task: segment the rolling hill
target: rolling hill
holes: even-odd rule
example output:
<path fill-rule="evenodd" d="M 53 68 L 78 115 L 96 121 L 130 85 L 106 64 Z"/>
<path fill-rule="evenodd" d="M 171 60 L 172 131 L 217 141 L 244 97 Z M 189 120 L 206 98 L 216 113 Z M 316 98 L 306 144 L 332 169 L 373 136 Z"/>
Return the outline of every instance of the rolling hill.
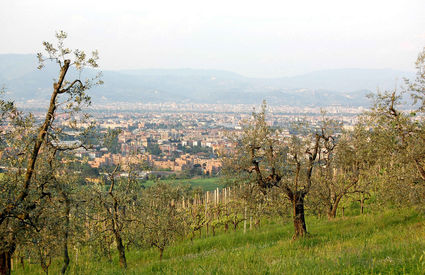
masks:
<path fill-rule="evenodd" d="M 264 98 L 272 105 L 311 106 L 326 106 L 331 105 L 354 106 L 363 106 L 368 104 L 368 100 L 365 95 L 377 89 L 393 89 L 404 77 L 413 78 L 413 73 L 387 69 L 344 69 L 319 71 L 293 77 L 271 78 L 250 78 L 231 72 L 219 70 L 185 69 L 142 69 L 138 70 L 104 71 L 103 75 L 104 85 L 94 88 L 91 93 L 94 102 L 130 102 L 159 103 L 164 102 L 197 103 L 259 104 Z M 8 97 L 17 101 L 24 101 L 36 99 L 48 99 L 52 85 L 52 81 L 57 75 L 57 64 L 52 63 L 47 65 L 42 71 L 37 70 L 37 60 L 35 55 L 4 54 L 0 56 L 0 84 L 6 88 Z M 93 76 L 96 72 L 92 70 L 86 70 L 83 74 L 88 77 Z M 77 72 L 71 72 L 71 76 Z"/>

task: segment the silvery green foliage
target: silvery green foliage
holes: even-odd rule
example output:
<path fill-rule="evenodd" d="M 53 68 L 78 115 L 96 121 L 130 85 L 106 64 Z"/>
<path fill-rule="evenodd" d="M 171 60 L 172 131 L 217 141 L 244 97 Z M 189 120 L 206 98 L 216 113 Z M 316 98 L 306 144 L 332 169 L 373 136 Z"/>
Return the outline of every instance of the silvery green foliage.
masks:
<path fill-rule="evenodd" d="M 416 204 L 424 201 L 425 197 L 425 126 L 424 121 L 425 101 L 425 49 L 419 53 L 416 63 L 417 72 L 415 81 L 407 80 L 401 90 L 379 91 L 371 96 L 374 105 L 361 119 L 365 125 L 372 133 L 366 143 L 370 145 L 371 157 L 378 161 L 378 174 L 375 181 L 380 183 L 381 190 L 379 194 L 384 201 L 405 204 Z M 413 101 L 406 103 L 404 95 L 410 95 Z"/>
<path fill-rule="evenodd" d="M 67 36 L 63 31 L 56 33 L 57 45 L 44 41 L 45 53 L 37 55 L 40 62 L 39 68 L 43 68 L 44 62 L 51 61 L 56 62 L 59 66 L 58 80 L 54 80 L 52 96 L 44 120 L 40 123 L 36 121 L 31 113 L 24 113 L 18 110 L 11 101 L 0 100 L 1 116 L 2 120 L 0 156 L 2 165 L 5 171 L 0 179 L 0 187 L 2 191 L 0 197 L 0 228 L 1 252 L 13 253 L 17 249 L 26 250 L 31 247 L 44 270 L 48 269 L 50 260 L 53 255 L 57 255 L 64 241 L 62 237 L 63 232 L 71 230 L 69 226 L 63 226 L 64 215 L 64 200 L 73 196 L 64 183 L 76 171 L 66 174 L 64 166 L 67 158 L 71 159 L 68 152 L 79 147 L 85 147 L 84 142 L 88 138 L 90 127 L 83 128 L 81 122 L 87 122 L 88 116 L 83 114 L 77 119 L 76 115 L 81 113 L 81 108 L 90 104 L 90 97 L 85 92 L 94 85 L 101 84 L 100 75 L 84 80 L 80 79 L 84 67 L 97 67 L 98 52 L 94 52 L 89 59 L 84 52 L 77 50 L 73 52 L 64 46 L 64 41 Z M 72 146 L 64 146 L 62 142 L 64 136 L 63 125 L 66 125 L 75 131 L 77 140 Z M 72 67 L 78 73 L 78 77 L 72 77 Z M 57 123 L 59 114 L 66 123 Z M 67 58 L 74 52 L 73 58 Z"/>

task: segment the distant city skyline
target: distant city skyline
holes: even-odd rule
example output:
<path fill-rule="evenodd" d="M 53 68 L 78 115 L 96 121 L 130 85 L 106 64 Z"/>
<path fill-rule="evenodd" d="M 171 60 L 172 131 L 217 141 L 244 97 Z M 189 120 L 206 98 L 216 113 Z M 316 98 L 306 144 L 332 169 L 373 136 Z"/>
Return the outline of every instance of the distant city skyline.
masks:
<path fill-rule="evenodd" d="M 414 63 L 419 52 L 425 45 L 425 18 L 423 14 L 425 4 L 424 0 L 400 1 L 332 1 L 328 0 L 322 1 L 222 1 L 85 1 L 59 2 L 51 0 L 34 1 L 26 0 L 15 1 L 5 0 L 0 3 L 0 38 L 0 53 L 35 53 L 41 50 L 42 41 L 54 41 L 54 31 L 63 30 L 69 34 L 68 47 L 86 50 L 98 49 L 101 57 L 100 65 L 103 70 L 166 68 L 218 69 L 235 72 L 248 77 L 278 77 L 298 75 L 320 70 L 347 68 L 389 68 L 398 70 L 415 71 Z"/>

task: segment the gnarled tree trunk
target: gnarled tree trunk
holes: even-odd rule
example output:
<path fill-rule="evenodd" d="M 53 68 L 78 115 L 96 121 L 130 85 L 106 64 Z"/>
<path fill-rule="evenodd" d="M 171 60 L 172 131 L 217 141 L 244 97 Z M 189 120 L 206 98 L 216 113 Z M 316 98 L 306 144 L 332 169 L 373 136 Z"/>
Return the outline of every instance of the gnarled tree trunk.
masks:
<path fill-rule="evenodd" d="M 118 212 L 119 210 L 118 200 L 113 193 L 115 184 L 115 173 L 118 171 L 119 165 L 117 165 L 112 173 L 108 174 L 111 181 L 111 184 L 108 195 L 109 194 L 113 201 L 113 211 L 111 219 L 112 225 L 112 230 L 114 235 L 117 248 L 119 255 L 119 263 L 121 268 L 127 268 L 127 265 L 125 253 L 125 248 L 123 244 L 122 237 L 121 238 L 122 223 L 120 226 L 120 217 Z M 108 208 L 107 204 L 105 207 Z"/>
<path fill-rule="evenodd" d="M 342 198 L 346 193 L 345 192 L 340 194 L 336 197 L 336 198 L 334 202 L 329 204 L 327 214 L 329 220 L 336 218 L 336 214 L 337 212 L 338 206 Z"/>
<path fill-rule="evenodd" d="M 164 249 L 162 246 L 160 249 L 159 247 L 160 253 L 160 261 L 162 261 Z"/>
<path fill-rule="evenodd" d="M 119 232 L 118 231 L 114 231 L 116 244 L 117 244 L 117 249 L 119 253 L 119 263 L 122 268 L 127 268 L 126 258 L 125 253 L 125 248 L 122 242 L 122 239 Z"/>
<path fill-rule="evenodd" d="M 293 209 L 293 219 L 295 232 L 293 237 L 294 239 L 301 236 L 305 236 L 307 233 L 304 211 L 304 201 L 305 193 L 302 191 L 297 191 L 294 195 L 292 199 Z"/>
<path fill-rule="evenodd" d="M 9 246 L 2 249 L 0 253 L 0 275 L 10 275 L 12 267 L 12 257 L 16 249 L 16 245 L 14 236 L 12 236 L 12 240 L 10 241 Z"/>
<path fill-rule="evenodd" d="M 0 253 L 0 274 L 3 275 L 10 275 L 11 271 L 11 263 L 12 253 L 8 250 L 7 250 Z"/>
<path fill-rule="evenodd" d="M 328 206 L 327 213 L 328 220 L 332 220 L 332 219 L 336 218 L 337 207 L 334 205 L 332 204 Z"/>
<path fill-rule="evenodd" d="M 63 265 L 61 271 L 62 274 L 65 274 L 70 262 L 68 247 L 69 229 L 70 219 L 69 214 L 70 216 L 70 201 L 65 193 L 62 193 L 63 198 L 64 196 L 65 202 L 65 219 L 64 230 L 63 251 Z"/>

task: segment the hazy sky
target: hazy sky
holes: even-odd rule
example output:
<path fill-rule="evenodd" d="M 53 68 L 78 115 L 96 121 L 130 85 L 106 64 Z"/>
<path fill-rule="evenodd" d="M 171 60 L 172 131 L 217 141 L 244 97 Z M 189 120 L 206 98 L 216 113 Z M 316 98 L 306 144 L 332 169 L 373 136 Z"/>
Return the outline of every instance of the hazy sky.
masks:
<path fill-rule="evenodd" d="M 286 76 L 324 69 L 349 68 L 389 68 L 413 71 L 417 54 L 425 45 L 425 0 L 384 0 L 340 0 L 336 1 L 322 0 L 261 1 L 235 0 L 192 1 L 180 0 L 167 1 L 159 0 L 142 1 L 118 0 L 111 1 L 75 0 L 68 1 L 46 0 L 0 0 L 0 53 L 33 53 L 40 51 L 42 40 L 53 41 L 55 31 L 63 30 L 69 33 L 68 46 L 87 50 L 99 49 L 102 69 L 169 68 L 196 68 L 229 70 L 248 76 L 267 77 Z"/>

